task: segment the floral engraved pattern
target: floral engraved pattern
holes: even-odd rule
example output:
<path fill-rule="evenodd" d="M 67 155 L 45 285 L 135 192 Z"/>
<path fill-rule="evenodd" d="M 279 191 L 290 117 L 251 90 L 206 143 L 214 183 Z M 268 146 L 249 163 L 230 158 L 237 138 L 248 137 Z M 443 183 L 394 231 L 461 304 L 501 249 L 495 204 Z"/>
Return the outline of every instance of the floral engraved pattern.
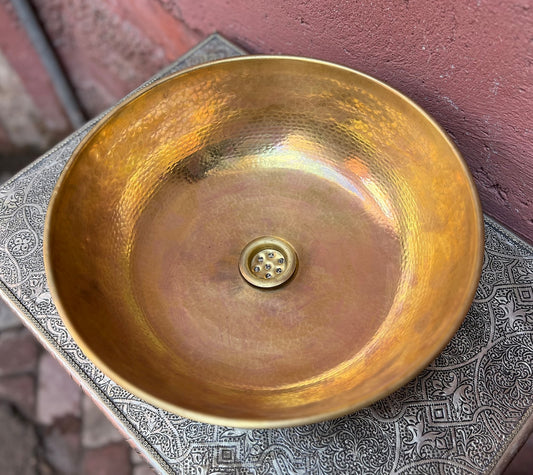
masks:
<path fill-rule="evenodd" d="M 0 188 L 0 291 L 19 309 L 19 313 L 114 416 L 161 472 L 198 475 L 335 474 L 445 473 L 472 474 L 490 472 L 513 440 L 516 432 L 531 415 L 533 402 L 533 249 L 487 218 L 485 222 L 486 245 L 482 276 L 473 304 L 462 326 L 443 352 L 415 379 L 386 398 L 359 412 L 334 420 L 306 426 L 273 430 L 246 430 L 202 424 L 168 413 L 137 398 L 101 373 L 73 341 L 57 312 L 47 286 L 42 253 L 42 242 L 47 205 L 58 177 L 77 144 L 96 122 L 92 121 Z M 187 66 L 218 58 L 241 54 L 239 50 L 215 34 L 198 48 L 147 83 Z"/>
<path fill-rule="evenodd" d="M 4 212 L 16 209 L 21 201 L 23 197 L 22 191 L 13 185 L 11 186 L 5 186 L 0 192 L 0 209 Z"/>
<path fill-rule="evenodd" d="M 420 410 L 413 416 L 406 417 L 407 427 L 409 434 L 409 438 L 405 440 L 407 447 L 407 451 L 412 454 L 414 451 L 416 456 L 422 456 L 423 453 L 430 451 L 430 449 L 446 449 L 446 440 L 445 442 L 446 432 L 443 430 L 434 430 L 428 429 L 422 415 L 423 411 Z"/>
<path fill-rule="evenodd" d="M 472 415 L 474 403 L 473 396 L 473 386 L 471 383 L 465 382 L 460 383 L 456 373 L 451 373 L 449 381 L 443 374 L 440 379 L 436 379 L 432 381 L 433 386 L 436 390 L 434 394 L 443 398 L 451 398 L 451 405 L 455 412 L 460 416 L 465 416 Z"/>
<path fill-rule="evenodd" d="M 15 257 L 22 257 L 27 255 L 33 251 L 36 247 L 37 241 L 36 237 L 34 233 L 29 231 L 21 231 L 11 236 L 11 237 L 8 241 L 6 246 L 9 252 Z"/>
<path fill-rule="evenodd" d="M 533 308 L 529 307 L 519 307 L 513 297 L 513 291 L 508 291 L 505 295 L 501 295 L 494 297 L 503 313 L 502 318 L 508 325 L 511 331 L 512 330 L 523 328 L 529 323 L 533 322 Z"/>

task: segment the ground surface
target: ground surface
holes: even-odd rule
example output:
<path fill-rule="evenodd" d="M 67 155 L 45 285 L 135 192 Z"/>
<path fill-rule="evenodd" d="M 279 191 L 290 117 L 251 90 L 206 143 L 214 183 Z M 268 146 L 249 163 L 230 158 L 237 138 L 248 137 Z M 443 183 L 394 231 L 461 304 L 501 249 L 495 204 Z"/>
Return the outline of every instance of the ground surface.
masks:
<path fill-rule="evenodd" d="M 0 305 L 0 473 L 4 475 L 62 474 L 103 475 L 146 475 L 153 472 L 149 465 L 140 458 L 98 408 L 81 390 L 57 360 L 46 352 L 3 302 Z"/>

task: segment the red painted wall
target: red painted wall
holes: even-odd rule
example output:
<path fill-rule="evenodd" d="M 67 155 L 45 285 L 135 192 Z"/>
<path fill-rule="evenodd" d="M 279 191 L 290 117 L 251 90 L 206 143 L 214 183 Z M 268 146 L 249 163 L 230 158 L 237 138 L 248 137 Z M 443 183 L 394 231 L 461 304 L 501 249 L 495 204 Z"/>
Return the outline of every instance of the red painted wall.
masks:
<path fill-rule="evenodd" d="M 533 112 L 532 66 L 533 62 L 533 25 L 531 0 L 451 0 L 430 2 L 422 0 L 272 0 L 268 2 L 256 0 L 32 0 L 38 13 L 67 71 L 84 108 L 92 115 L 102 110 L 203 38 L 215 30 L 252 52 L 293 54 L 330 60 L 366 72 L 394 86 L 415 100 L 433 115 L 451 135 L 464 155 L 476 180 L 485 211 L 533 242 L 533 145 L 531 127 Z"/>

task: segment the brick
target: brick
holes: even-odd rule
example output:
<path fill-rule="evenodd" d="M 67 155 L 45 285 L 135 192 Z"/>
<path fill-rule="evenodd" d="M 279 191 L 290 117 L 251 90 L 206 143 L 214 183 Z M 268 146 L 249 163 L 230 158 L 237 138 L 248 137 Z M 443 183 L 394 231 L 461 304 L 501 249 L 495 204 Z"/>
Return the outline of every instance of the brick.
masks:
<path fill-rule="evenodd" d="M 33 418 L 35 407 L 35 384 L 34 377 L 29 375 L 20 375 L 8 377 L 0 378 L 0 400 L 8 401 L 14 405 L 27 417 Z"/>
<path fill-rule="evenodd" d="M 200 40 L 201 36 L 186 26 L 166 5 L 173 2 L 161 2 L 150 0 L 138 0 L 134 2 L 111 2 L 103 0 L 86 1 L 82 0 L 35 0 L 33 4 L 67 71 L 78 97 L 89 114 L 94 115 L 107 108 L 173 60 L 182 55 Z"/>
<path fill-rule="evenodd" d="M 532 473 L 531 471 L 533 466 L 533 434 L 531 434 L 526 442 L 515 457 L 508 466 L 503 473 L 503 475 L 528 475 Z"/>
<path fill-rule="evenodd" d="M 133 448 L 131 448 L 130 455 L 130 459 L 133 465 L 141 464 L 144 463 L 144 458 Z"/>
<path fill-rule="evenodd" d="M 81 454 L 81 440 L 80 436 L 81 428 L 81 423 L 80 419 L 72 416 L 67 416 L 60 419 L 56 419 L 54 425 L 47 427 L 42 434 L 42 443 L 44 451 L 44 455 L 48 464 L 52 469 L 54 473 L 58 473 L 64 475 L 76 475 L 80 472 Z"/>
<path fill-rule="evenodd" d="M 9 2 L 0 2 L 0 28 L 2 32 L 0 36 L 0 49 L 11 67 L 23 83 L 23 88 L 30 96 L 37 109 L 37 113 L 43 120 L 39 123 L 48 146 L 66 134 L 70 130 L 70 126 L 54 88 L 51 80 L 38 54 L 32 44 L 27 33 L 20 23 L 18 18 Z"/>
<path fill-rule="evenodd" d="M 5 57 L 0 50 L 0 83 L 5 93 L 0 96 L 0 120 L 6 133 L 11 143 L 22 150 L 34 148 L 36 150 L 44 151 L 46 147 L 52 143 L 51 139 L 46 135 L 46 125 L 45 121 L 30 95 L 26 91 L 20 77 L 15 72 Z"/>
<path fill-rule="evenodd" d="M 35 454 L 37 446 L 37 438 L 34 427 L 27 421 L 17 415 L 10 405 L 4 403 L 0 403 L 0 473 L 3 475 L 35 475 L 36 463 Z"/>
<path fill-rule="evenodd" d="M 20 327 L 22 324 L 21 320 L 18 318 L 8 306 L 7 304 L 0 299 L 0 331 L 16 327 Z M 9 174 L 4 174 L 0 173 L 0 183 L 6 180 L 9 176 Z"/>
<path fill-rule="evenodd" d="M 150 475 L 156 473 L 154 469 L 151 466 L 139 452 L 134 448 L 130 448 L 130 460 L 133 466 L 133 475 Z"/>
<path fill-rule="evenodd" d="M 69 415 L 79 417 L 81 410 L 81 390 L 57 360 L 47 353 L 41 357 L 39 364 L 38 393 L 37 391 L 37 420 L 42 424 L 48 425 L 52 424 L 55 420 Z"/>
<path fill-rule="evenodd" d="M 24 328 L 19 328 L 6 331 L 0 333 L 0 376 L 5 376 L 23 373 L 32 372 L 36 369 L 38 353 L 38 345 L 36 341 L 29 331 Z"/>
<path fill-rule="evenodd" d="M 9 172 L 4 170 L 0 170 L 0 185 L 7 181 L 7 180 L 11 178 L 12 174 L 12 173 Z M 4 138 L 2 136 L 2 128 L 0 125 L 0 144 Z M 0 301 L 2 305 L 7 306 L 4 302 L 0 299 Z"/>
<path fill-rule="evenodd" d="M 82 470 L 82 475 L 130 475 L 132 469 L 129 458 L 129 448 L 128 443 L 124 442 L 110 444 L 99 448 L 86 450 L 83 457 Z"/>
<path fill-rule="evenodd" d="M 156 473 L 153 468 L 145 463 L 137 465 L 133 467 L 133 475 L 153 475 Z"/>
<path fill-rule="evenodd" d="M 84 447 L 89 448 L 93 448 L 100 447 L 113 442 L 124 441 L 124 437 L 107 418 L 104 414 L 93 402 L 88 396 L 83 397 L 83 418 L 82 441 Z"/>

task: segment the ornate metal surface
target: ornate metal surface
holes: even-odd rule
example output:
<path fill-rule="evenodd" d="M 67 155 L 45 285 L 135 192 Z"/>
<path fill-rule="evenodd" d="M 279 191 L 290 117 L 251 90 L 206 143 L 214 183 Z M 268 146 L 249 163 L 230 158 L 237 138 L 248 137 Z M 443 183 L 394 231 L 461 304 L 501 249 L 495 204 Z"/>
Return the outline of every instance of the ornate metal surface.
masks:
<path fill-rule="evenodd" d="M 387 398 L 362 411 L 336 420 L 300 427 L 272 430 L 243 430 L 197 423 L 168 413 L 136 398 L 106 377 L 86 358 L 67 332 L 51 300 L 45 277 L 42 252 L 44 218 L 51 193 L 61 171 L 73 150 L 95 121 L 92 121 L 0 188 L 0 273 L 2 293 L 24 320 L 85 387 L 97 397 L 140 448 L 162 472 L 192 474 L 248 474 L 437 473 L 481 473 L 491 471 L 532 413 L 533 397 L 533 250 L 487 217 L 485 221 L 486 245 L 482 277 L 474 302 L 463 325 L 444 351 L 421 375 Z M 188 65 L 241 52 L 217 36 L 213 36 L 197 49 L 157 77 Z"/>

